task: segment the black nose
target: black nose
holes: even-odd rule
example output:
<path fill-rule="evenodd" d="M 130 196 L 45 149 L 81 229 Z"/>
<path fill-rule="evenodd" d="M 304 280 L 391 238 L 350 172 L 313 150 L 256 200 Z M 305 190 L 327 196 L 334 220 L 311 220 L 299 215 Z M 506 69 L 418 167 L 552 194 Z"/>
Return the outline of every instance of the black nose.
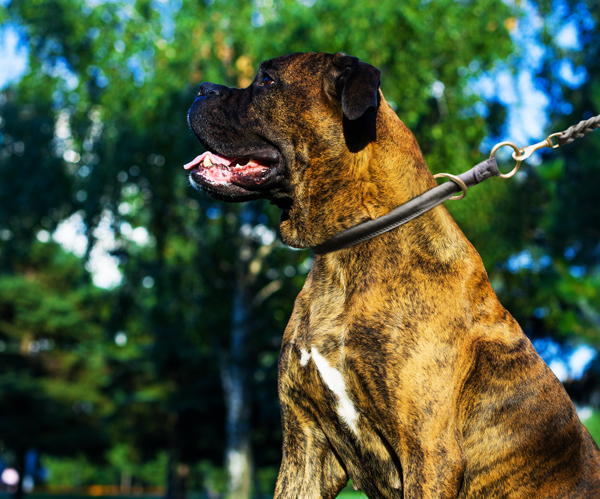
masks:
<path fill-rule="evenodd" d="M 198 96 L 221 95 L 226 88 L 228 87 L 212 83 L 208 82 L 204 82 L 206 83 L 201 84 L 199 89 Z"/>

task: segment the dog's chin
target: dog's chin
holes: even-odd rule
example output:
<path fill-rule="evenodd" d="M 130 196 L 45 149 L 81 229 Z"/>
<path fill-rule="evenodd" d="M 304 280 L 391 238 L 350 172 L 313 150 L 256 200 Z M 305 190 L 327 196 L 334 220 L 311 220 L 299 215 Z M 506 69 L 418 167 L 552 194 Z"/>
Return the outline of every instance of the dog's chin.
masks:
<path fill-rule="evenodd" d="M 299 240 L 297 231 L 296 231 L 292 222 L 288 215 L 281 218 L 279 229 L 281 237 L 284 243 L 289 246 L 296 248 L 303 248 L 308 247 L 303 245 L 301 241 Z"/>
<path fill-rule="evenodd" d="M 310 248 L 318 244 L 320 241 L 313 240 L 311 231 L 305 230 L 305 227 L 301 229 L 302 224 L 300 220 L 286 210 L 282 210 L 279 228 L 282 241 L 287 245 L 294 248 L 303 249 Z"/>
<path fill-rule="evenodd" d="M 256 185 L 252 188 L 248 188 L 228 182 L 215 182 L 211 179 L 207 179 L 200 170 L 192 170 L 189 176 L 190 184 L 199 191 L 203 192 L 216 199 L 228 202 L 243 202 L 268 197 L 268 192 L 260 188 L 260 182 L 256 179 Z"/>

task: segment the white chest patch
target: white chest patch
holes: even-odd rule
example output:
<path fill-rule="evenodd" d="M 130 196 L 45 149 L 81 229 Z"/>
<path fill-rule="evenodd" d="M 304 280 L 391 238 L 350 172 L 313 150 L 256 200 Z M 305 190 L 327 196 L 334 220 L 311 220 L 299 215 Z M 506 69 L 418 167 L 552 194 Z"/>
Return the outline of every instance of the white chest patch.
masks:
<path fill-rule="evenodd" d="M 338 397 L 339 401 L 337 410 L 340 417 L 352 430 L 356 434 L 358 434 L 356 423 L 358 414 L 347 393 L 345 383 L 342 374 L 337 370 L 329 365 L 328 361 L 313 347 L 310 354 L 303 350 L 302 353 L 301 363 L 305 359 L 307 364 L 311 356 L 312 356 L 322 380 L 334 394 Z M 306 365 L 304 362 L 302 365 Z"/>
<path fill-rule="evenodd" d="M 308 363 L 311 357 L 311 354 L 309 353 L 304 349 L 301 350 L 301 355 L 300 362 L 302 366 L 306 366 Z"/>

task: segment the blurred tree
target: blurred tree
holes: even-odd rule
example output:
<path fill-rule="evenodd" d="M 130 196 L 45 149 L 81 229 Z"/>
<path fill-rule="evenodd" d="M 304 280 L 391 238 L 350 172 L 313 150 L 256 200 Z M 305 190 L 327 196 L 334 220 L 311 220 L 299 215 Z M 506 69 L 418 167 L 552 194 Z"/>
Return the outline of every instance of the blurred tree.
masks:
<path fill-rule="evenodd" d="M 98 346 L 102 335 L 102 325 L 109 311 L 109 305 L 103 293 L 89 284 L 81 260 L 71 255 L 67 255 L 57 244 L 37 244 L 32 245 L 27 264 L 19 267 L 19 275 L 0 275 L 0 354 L 3 360 L 0 375 L 0 442 L 14 453 L 20 477 L 16 498 L 23 496 L 22 480 L 25 474 L 25 456 L 28 450 L 35 449 L 55 455 L 98 454 L 108 447 L 108 437 L 101 424 L 102 419 L 110 405 L 102 394 L 101 387 L 105 376 L 103 352 Z"/>
<path fill-rule="evenodd" d="M 600 178 L 598 159 L 600 150 L 600 136 L 597 132 L 543 155 L 544 162 L 536 168 L 528 168 L 519 189 L 528 200 L 524 207 L 535 220 L 529 229 L 522 233 L 520 257 L 529 262 L 523 267 L 506 265 L 502 274 L 503 286 L 517 317 L 532 337 L 551 337 L 563 345 L 589 344 L 597 350 L 600 344 L 600 234 L 598 222 L 600 210 L 593 187 Z M 542 0 L 536 3 L 546 21 L 537 43 L 544 44 L 543 61 L 537 81 L 551 99 L 550 111 L 552 120 L 549 132 L 561 131 L 582 120 L 600 114 L 600 63 L 597 31 L 600 19 L 598 2 L 565 1 L 553 3 Z M 579 380 L 570 379 L 565 385 L 576 403 L 600 409 L 600 360 L 597 356 L 587 374 Z"/>

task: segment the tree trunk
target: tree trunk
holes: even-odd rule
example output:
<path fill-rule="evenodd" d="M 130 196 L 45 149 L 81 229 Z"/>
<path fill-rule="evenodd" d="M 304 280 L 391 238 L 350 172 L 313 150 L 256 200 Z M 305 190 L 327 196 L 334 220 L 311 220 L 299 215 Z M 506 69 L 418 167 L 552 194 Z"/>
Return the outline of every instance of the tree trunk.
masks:
<path fill-rule="evenodd" d="M 227 475 L 227 488 L 226 499 L 250 499 L 252 490 L 252 468 L 250 428 L 250 408 L 247 361 L 249 323 L 251 316 L 249 293 L 248 262 L 251 255 L 251 241 L 249 235 L 241 235 L 242 240 L 236 264 L 236 285 L 232 299 L 232 316 L 229 352 L 223 358 L 221 370 L 226 409 L 226 439 L 225 464 Z M 245 205 L 240 215 L 241 226 L 250 223 L 253 215 L 250 207 Z"/>
<path fill-rule="evenodd" d="M 121 470 L 120 485 L 120 494 L 127 495 L 131 493 L 132 485 L 132 474 L 128 471 Z"/>
<path fill-rule="evenodd" d="M 17 484 L 17 488 L 14 494 L 14 499 L 23 499 L 24 497 L 23 480 L 24 482 L 26 467 L 26 449 L 18 449 L 16 452 L 16 456 L 17 460 L 16 465 L 16 470 L 19 475 L 18 483 Z"/>
<path fill-rule="evenodd" d="M 187 467 L 179 462 L 179 455 L 178 451 L 176 429 L 177 431 L 178 415 L 172 411 L 167 418 L 167 431 L 169 444 L 168 448 L 167 473 L 167 483 L 165 499 L 185 499 L 186 489 L 185 484 L 187 477 Z"/>

